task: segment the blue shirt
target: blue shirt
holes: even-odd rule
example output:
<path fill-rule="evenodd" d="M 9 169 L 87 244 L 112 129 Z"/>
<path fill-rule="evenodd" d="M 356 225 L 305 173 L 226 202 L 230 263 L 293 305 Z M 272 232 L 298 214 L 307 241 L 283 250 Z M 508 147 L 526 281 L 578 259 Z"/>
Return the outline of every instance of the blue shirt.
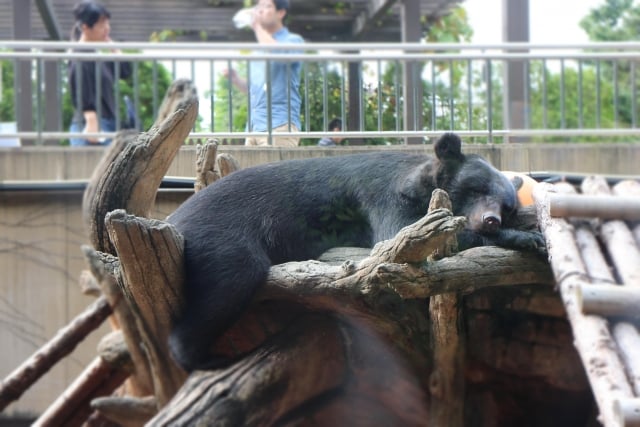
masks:
<path fill-rule="evenodd" d="M 249 85 L 250 117 L 247 130 L 259 132 L 267 131 L 268 113 L 268 90 L 271 90 L 271 129 L 284 125 L 290 122 L 300 128 L 300 113 L 301 99 L 299 90 L 301 67 L 301 62 L 280 62 L 270 61 L 270 85 L 266 85 L 266 61 L 251 61 L 249 69 Z M 284 27 L 272 35 L 278 43 L 304 43 L 303 38 L 297 34 L 291 33 Z M 288 51 L 284 50 L 277 53 L 293 53 L 296 51 Z"/>

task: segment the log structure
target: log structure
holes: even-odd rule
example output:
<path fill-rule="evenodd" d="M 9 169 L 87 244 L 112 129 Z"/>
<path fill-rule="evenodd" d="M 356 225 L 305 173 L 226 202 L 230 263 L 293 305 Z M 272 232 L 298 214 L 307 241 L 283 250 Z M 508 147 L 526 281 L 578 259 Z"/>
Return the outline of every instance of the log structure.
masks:
<path fill-rule="evenodd" d="M 552 267 L 572 328 L 576 346 L 586 370 L 599 410 L 599 421 L 606 426 L 640 426 L 640 335 L 639 331 L 640 299 L 640 181 L 623 180 L 610 187 L 604 177 L 586 177 L 579 186 L 562 183 L 553 185 L 541 184 L 534 191 L 540 223 L 546 237 Z"/>
<path fill-rule="evenodd" d="M 120 333 L 115 338 L 126 350 L 126 369 L 110 364 L 120 375 L 108 375 L 110 387 L 128 375 L 130 385 L 111 396 L 92 392 L 80 399 L 76 392 L 97 381 L 82 379 L 39 425 L 69 412 L 71 398 L 77 401 L 75 412 L 87 417 L 87 425 L 160 426 L 215 425 L 430 426 L 590 426 L 594 416 L 594 402 L 587 378 L 572 343 L 570 319 L 576 316 L 574 307 L 565 308 L 554 286 L 553 273 L 545 256 L 491 247 L 477 248 L 457 253 L 455 235 L 465 225 L 465 218 L 453 216 L 446 193 L 436 192 L 426 216 L 372 249 L 338 248 L 318 259 L 272 266 L 267 281 L 240 319 L 210 347 L 212 358 L 229 360 L 225 368 L 186 374 L 172 361 L 166 341 L 173 320 L 183 307 L 183 238 L 169 223 L 148 218 L 158 185 L 174 155 L 192 127 L 197 115 L 197 96 L 188 81 L 175 82 L 164 105 L 170 106 L 150 131 L 113 145 L 103 160 L 85 194 L 84 214 L 93 247 L 83 249 L 93 276 L 82 279 L 93 294 L 103 294 L 114 310 L 113 323 Z M 196 192 L 238 168 L 233 158 L 216 155 L 216 144 L 208 143 L 199 150 L 194 183 Z M 526 230 L 536 226 L 536 206 L 524 210 L 511 221 Z M 618 393 L 614 410 L 623 414 L 638 406 L 633 393 Z M 85 377 L 103 368 L 107 357 L 102 352 Z M 64 425 L 81 425 L 75 419 Z M 599 285 L 609 279 L 600 275 Z M 84 402 L 93 398 L 89 410 Z"/>

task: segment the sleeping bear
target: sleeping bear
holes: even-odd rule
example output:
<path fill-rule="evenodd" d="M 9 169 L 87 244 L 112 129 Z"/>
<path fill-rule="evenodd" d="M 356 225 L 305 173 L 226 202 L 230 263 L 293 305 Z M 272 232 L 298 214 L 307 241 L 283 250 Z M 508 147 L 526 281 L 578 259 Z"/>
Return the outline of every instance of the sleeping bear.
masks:
<path fill-rule="evenodd" d="M 278 162 L 244 169 L 229 175 L 190 197 L 167 219 L 185 238 L 185 306 L 170 335 L 169 344 L 173 357 L 187 371 L 216 365 L 209 356 L 209 348 L 215 339 L 231 326 L 249 304 L 258 287 L 265 282 L 270 266 L 284 262 L 314 259 L 330 248 L 338 246 L 372 247 L 377 242 L 394 237 L 400 229 L 415 222 L 426 214 L 432 192 L 436 187 L 445 190 L 450 196 L 454 215 L 467 217 L 467 228 L 458 235 L 459 250 L 484 245 L 496 245 L 509 248 L 534 250 L 544 245 L 541 234 L 510 229 L 503 226 L 504 219 L 515 212 L 517 202 L 515 189 L 508 179 L 480 156 L 462 154 L 460 137 L 448 132 L 435 143 L 435 157 L 399 152 L 381 152 Z"/>

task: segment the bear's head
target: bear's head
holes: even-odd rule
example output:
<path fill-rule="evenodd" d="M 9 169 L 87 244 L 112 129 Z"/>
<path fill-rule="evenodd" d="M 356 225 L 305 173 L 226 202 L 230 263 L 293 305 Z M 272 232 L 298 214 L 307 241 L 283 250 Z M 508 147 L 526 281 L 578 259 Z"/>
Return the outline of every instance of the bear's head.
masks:
<path fill-rule="evenodd" d="M 515 189 L 509 179 L 479 155 L 464 155 L 461 150 L 461 140 L 456 134 L 446 133 L 435 143 L 435 151 L 438 163 L 435 173 L 435 183 L 437 187 L 447 191 L 452 202 L 453 214 L 467 217 L 467 228 L 480 233 L 492 234 L 498 231 L 506 217 L 514 213 L 517 205 L 517 198 Z"/>

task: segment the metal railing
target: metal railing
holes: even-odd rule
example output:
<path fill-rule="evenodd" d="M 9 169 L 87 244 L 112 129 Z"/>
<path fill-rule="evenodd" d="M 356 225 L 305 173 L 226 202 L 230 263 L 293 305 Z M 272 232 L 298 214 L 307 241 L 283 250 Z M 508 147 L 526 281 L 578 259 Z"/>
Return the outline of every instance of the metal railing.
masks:
<path fill-rule="evenodd" d="M 302 127 L 299 132 L 283 133 L 309 141 L 332 134 L 325 130 L 332 117 L 340 117 L 345 125 L 340 137 L 379 143 L 423 142 L 450 129 L 477 141 L 532 140 L 629 140 L 638 136 L 637 63 L 640 53 L 640 43 L 596 43 L 565 45 L 539 45 L 520 43 L 485 45 L 460 44 L 319 44 L 291 45 L 264 46 L 255 44 L 217 43 L 97 43 L 92 45 L 98 52 L 77 52 L 78 44 L 69 42 L 0 41 L 0 61 L 2 65 L 4 90 L 13 85 L 17 94 L 13 99 L 0 99 L 0 113 L 7 116 L 7 102 L 14 106 L 14 117 L 0 117 L 1 122 L 17 122 L 17 130 L 0 129 L 0 142 L 14 138 L 37 144 L 81 135 L 68 132 L 70 108 L 65 64 L 71 60 L 131 62 L 134 71 L 129 83 L 140 126 L 154 117 L 163 98 L 162 77 L 191 79 L 195 84 L 200 94 L 200 119 L 191 136 L 196 139 L 214 138 L 240 141 L 248 136 L 264 135 L 244 130 L 248 100 L 233 90 L 220 73 L 225 68 L 246 69 L 251 61 L 301 61 Z M 121 86 L 117 86 L 115 96 L 118 103 L 122 102 Z M 6 78 L 5 67 L 13 70 L 13 80 Z M 121 49 L 124 53 L 106 53 L 111 48 Z M 117 122 L 121 123 L 121 105 L 118 105 Z M 89 136 L 110 137 L 113 133 L 101 133 Z M 277 50 L 293 50 L 300 53 L 282 53 Z"/>

